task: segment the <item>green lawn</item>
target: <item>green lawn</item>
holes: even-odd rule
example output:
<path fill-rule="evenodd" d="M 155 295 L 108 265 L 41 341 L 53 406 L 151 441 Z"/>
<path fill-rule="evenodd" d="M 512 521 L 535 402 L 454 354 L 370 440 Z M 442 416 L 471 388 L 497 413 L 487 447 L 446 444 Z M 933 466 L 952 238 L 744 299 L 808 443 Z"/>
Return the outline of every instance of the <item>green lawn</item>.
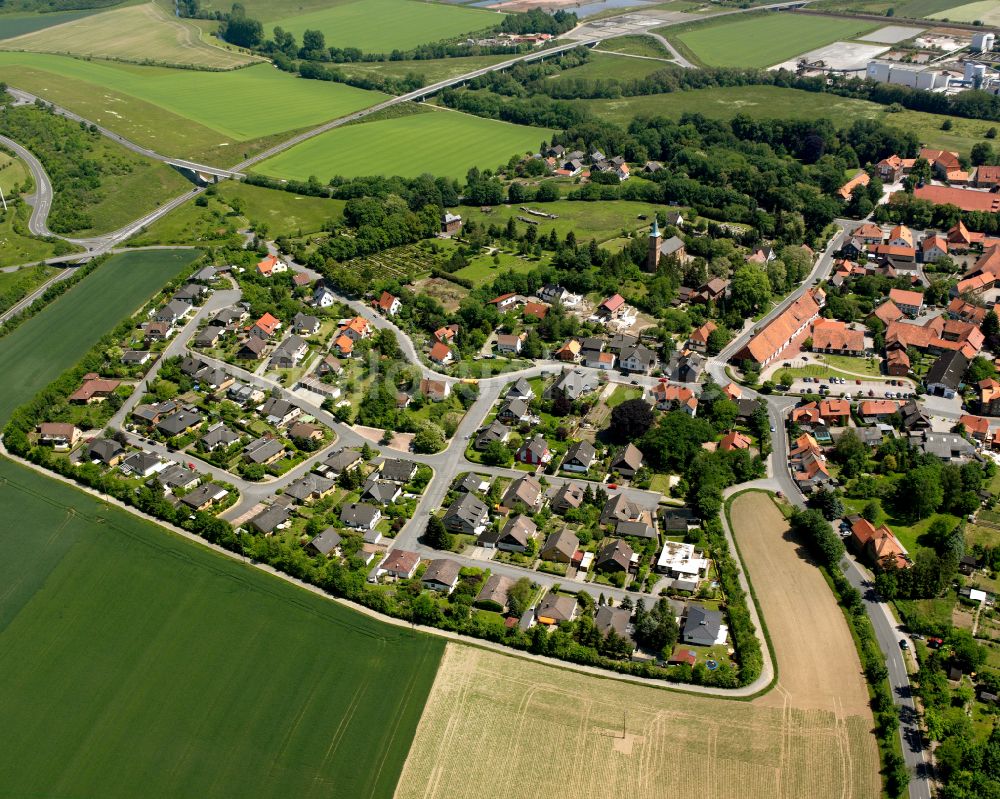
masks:
<path fill-rule="evenodd" d="M 505 226 L 509 217 L 524 216 L 538 220 L 538 234 L 547 234 L 553 227 L 559 237 L 564 238 L 572 229 L 579 241 L 594 239 L 601 243 L 618 237 L 623 230 L 630 232 L 647 229 L 656 206 L 634 201 L 623 201 L 593 202 L 561 200 L 556 202 L 532 204 L 526 207 L 557 215 L 555 220 L 528 216 L 517 206 L 497 206 L 486 212 L 473 208 L 462 208 L 463 217 L 488 225 L 493 224 Z M 525 223 L 517 222 L 519 229 L 525 227 Z M 639 220 L 640 215 L 648 216 L 648 220 Z"/>
<path fill-rule="evenodd" d="M 0 423 L 4 422 L 12 411 L 77 362 L 96 341 L 122 319 L 139 309 L 148 298 L 198 256 L 198 251 L 146 251 L 115 256 L 32 318 L 0 340 L 0 373 L 5 374 L 5 390 L 0 393 Z"/>
<path fill-rule="evenodd" d="M 22 215 L 17 227 L 27 233 L 27 221 L 30 216 L 30 210 L 25 206 L 17 207 L 11 206 L 6 213 L 0 207 L 0 267 L 21 264 L 50 257 L 56 254 L 57 246 L 40 239 L 20 233 L 15 227 L 15 215 Z M 74 249 L 67 245 L 68 250 Z"/>
<path fill-rule="evenodd" d="M 293 33 L 300 42 L 304 31 L 310 29 L 323 31 L 328 46 L 355 47 L 365 52 L 389 53 L 393 50 L 408 50 L 418 45 L 452 38 L 467 33 L 482 30 L 499 24 L 504 17 L 494 12 L 439 3 L 421 2 L 417 0 L 359 0 L 348 3 L 337 3 L 329 7 L 305 13 L 296 12 L 276 17 L 269 12 L 262 17 L 266 22 L 265 28 L 269 31 L 278 26 Z"/>
<path fill-rule="evenodd" d="M 959 518 L 951 514 L 937 514 L 910 524 L 905 520 L 894 516 L 886 510 L 881 501 L 877 499 L 875 501 L 879 504 L 880 512 L 876 524 L 887 524 L 912 557 L 915 553 L 917 548 L 922 545 L 918 539 L 927 532 L 935 518 L 945 518 L 953 525 L 958 524 Z M 843 503 L 848 512 L 860 513 L 869 500 L 862 499 L 844 498 Z"/>
<path fill-rule="evenodd" d="M 880 379 L 884 377 L 877 362 L 873 363 L 872 359 L 828 354 L 816 354 L 813 358 L 828 366 L 849 373 L 861 374 Z"/>
<path fill-rule="evenodd" d="M 643 393 L 643 389 L 623 385 L 619 385 L 613 391 L 610 397 L 606 400 L 605 404 L 610 408 L 614 408 L 626 401 L 641 398 Z"/>
<path fill-rule="evenodd" d="M 642 35 L 629 35 L 606 40 L 597 45 L 596 50 L 610 51 L 655 58 L 671 58 L 669 51 L 659 42 L 651 37 Z"/>
<path fill-rule="evenodd" d="M 952 21 L 972 23 L 981 22 L 986 25 L 993 26 L 1000 25 L 1000 8 L 995 0 L 978 0 L 980 1 L 951 7 L 938 11 L 933 11 L 927 15 L 937 19 L 946 19 Z"/>
<path fill-rule="evenodd" d="M 5 310 L 29 294 L 51 277 L 58 271 L 55 267 L 37 265 L 20 269 L 14 272 L 0 272 L 0 311 Z M 0 247 L 4 242 L 2 235 L 0 235 Z M 4 254 L 0 249 L 0 258 Z"/>
<path fill-rule="evenodd" d="M 255 169 L 264 174 L 280 178 L 305 180 L 314 175 L 323 181 L 337 175 L 348 177 L 377 174 L 413 177 L 426 173 L 438 176 L 463 178 L 470 167 L 492 168 L 505 163 L 514 155 L 537 151 L 541 141 L 552 134 L 546 129 L 522 126 L 453 112 L 441 111 L 340 127 L 310 139 L 258 165 Z"/>
<path fill-rule="evenodd" d="M 539 268 L 545 260 L 540 261 L 527 257 L 522 258 L 509 253 L 501 253 L 498 255 L 499 265 L 494 262 L 493 256 L 483 255 L 475 257 L 469 265 L 455 272 L 456 276 L 470 280 L 477 286 L 493 281 L 500 274 L 507 271 L 512 271 L 516 273 L 525 273 Z"/>
<path fill-rule="evenodd" d="M 626 98 L 571 101 L 586 106 L 601 118 L 620 124 L 635 116 L 663 115 L 677 118 L 685 113 L 699 113 L 711 118 L 728 120 L 740 113 L 756 118 L 796 118 L 800 119 L 831 118 L 836 124 L 847 127 L 857 119 L 878 119 L 890 126 L 905 130 L 912 130 L 929 146 L 967 153 L 976 142 L 982 141 L 986 131 L 996 124 L 988 121 L 958 118 L 907 110 L 897 113 L 888 113 L 885 106 L 872 102 L 801 90 L 766 86 L 748 86 L 705 89 Z M 940 129 L 945 118 L 951 120 L 953 129 L 946 131 Z"/>
<path fill-rule="evenodd" d="M 299 79 L 266 63 L 230 72 L 210 72 L 126 65 L 31 53 L 0 52 L 0 79 L 16 87 L 31 91 L 157 151 L 172 155 L 208 158 L 212 163 L 233 164 L 243 159 L 245 150 L 240 143 L 319 124 L 380 102 L 386 96 L 337 83 Z"/>
<path fill-rule="evenodd" d="M 0 461 L 0 517 L 21 522 L 0 525 L 0 578 L 5 587 L 0 604 L 0 700 L 7 728 L 17 730 L 0 752 L 0 769 L 6 796 L 386 797 L 392 796 L 444 648 L 442 641 L 381 623 L 198 546 L 80 492 L 6 461 Z"/>
<path fill-rule="evenodd" d="M 803 377 L 815 377 L 825 379 L 831 376 L 841 377 L 849 382 L 842 387 L 837 385 L 838 391 L 851 391 L 851 386 L 855 385 L 854 381 L 858 379 L 871 379 L 876 377 L 883 380 L 889 379 L 881 375 L 873 374 L 867 378 L 860 378 L 856 375 L 834 369 L 829 365 L 814 364 L 800 367 L 779 368 L 774 375 L 773 379 L 777 382 L 789 385 L 791 380 Z"/>
<path fill-rule="evenodd" d="M 707 66 L 768 67 L 839 40 L 848 40 L 877 28 L 875 23 L 852 19 L 771 12 L 758 15 L 730 17 L 704 23 L 671 37 L 677 40 Z M 670 28 L 660 30 L 670 37 Z"/>

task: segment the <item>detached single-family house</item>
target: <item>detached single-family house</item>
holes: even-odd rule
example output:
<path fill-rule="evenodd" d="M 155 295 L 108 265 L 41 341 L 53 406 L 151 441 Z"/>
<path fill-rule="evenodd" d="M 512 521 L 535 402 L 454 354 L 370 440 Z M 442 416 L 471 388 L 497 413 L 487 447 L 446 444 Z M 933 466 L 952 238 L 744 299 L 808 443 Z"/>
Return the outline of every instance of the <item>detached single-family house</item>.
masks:
<path fill-rule="evenodd" d="M 491 574 L 475 599 L 474 604 L 477 606 L 503 613 L 508 610 L 508 596 L 510 588 L 514 585 L 514 581 L 508 577 L 500 574 Z"/>
<path fill-rule="evenodd" d="M 607 543 L 600 548 L 595 559 L 595 570 L 605 572 L 622 572 L 626 573 L 630 571 L 635 554 L 631 547 L 624 541 L 619 539 Z"/>
<path fill-rule="evenodd" d="M 536 610 L 536 617 L 539 624 L 554 625 L 564 621 L 571 621 L 575 618 L 577 610 L 577 602 L 575 597 L 566 595 L 549 593 L 543 599 Z"/>
<path fill-rule="evenodd" d="M 383 291 L 380 297 L 376 302 L 375 305 L 381 313 L 387 316 L 395 316 L 401 310 L 402 306 L 401 300 L 388 292 Z"/>
<path fill-rule="evenodd" d="M 421 578 L 422 587 L 447 594 L 451 594 L 457 585 L 460 574 L 460 564 L 454 560 L 442 558 L 431 560 Z"/>
<path fill-rule="evenodd" d="M 330 557 L 338 553 L 342 538 L 335 528 L 330 527 L 310 540 L 305 547 L 313 554 L 325 557 Z"/>
<path fill-rule="evenodd" d="M 585 490 L 581 485 L 571 482 L 567 482 L 557 488 L 550 501 L 550 505 L 556 512 L 563 513 L 571 509 L 579 508 L 582 504 L 585 497 Z"/>
<path fill-rule="evenodd" d="M 100 463 L 107 466 L 117 466 L 125 456 L 125 449 L 117 442 L 111 439 L 97 438 L 92 441 L 87 450 L 87 459 L 94 463 Z"/>
<path fill-rule="evenodd" d="M 247 463 L 267 466 L 282 458 L 287 453 L 284 445 L 280 440 L 269 435 L 265 435 L 250 442 L 244 449 L 242 453 L 243 458 Z"/>
<path fill-rule="evenodd" d="M 181 503 L 193 510 L 198 511 L 205 511 L 216 503 L 223 500 L 228 494 L 228 490 L 222 486 L 212 482 L 208 482 L 199 486 L 181 498 Z"/>
<path fill-rule="evenodd" d="M 292 326 L 294 331 L 303 335 L 315 335 L 320 329 L 321 323 L 318 317 L 299 312 L 292 318 Z"/>
<path fill-rule="evenodd" d="M 540 551 L 540 557 L 544 560 L 568 564 L 574 561 L 580 545 L 576 535 L 565 528 L 563 530 L 550 534 Z"/>
<path fill-rule="evenodd" d="M 511 429 L 499 422 L 495 421 L 479 432 L 476 436 L 474 443 L 474 449 L 478 451 L 484 451 L 493 441 L 498 441 L 504 443 L 508 440 Z"/>
<path fill-rule="evenodd" d="M 522 504 L 530 510 L 536 511 L 540 509 L 544 501 L 544 494 L 541 483 L 534 477 L 530 475 L 526 475 L 511 482 L 500 501 L 500 505 L 505 508 L 512 509 Z"/>
<path fill-rule="evenodd" d="M 413 577 L 420 562 L 420 558 L 417 553 L 399 549 L 392 549 L 380 565 L 373 572 L 376 580 L 384 575 L 397 579 L 408 579 Z"/>
<path fill-rule="evenodd" d="M 430 349 L 428 358 L 435 363 L 444 366 L 448 365 L 454 361 L 454 356 L 452 350 L 445 344 L 441 342 L 436 342 Z"/>
<path fill-rule="evenodd" d="M 588 472 L 593 465 L 597 457 L 596 451 L 592 444 L 586 441 L 580 441 L 572 444 L 568 449 L 561 465 L 562 470 L 584 473 Z"/>
<path fill-rule="evenodd" d="M 523 335 L 503 334 L 498 334 L 496 342 L 496 346 L 499 353 L 510 355 L 520 355 L 524 339 Z"/>
<path fill-rule="evenodd" d="M 709 646 L 725 643 L 727 632 L 726 626 L 722 624 L 722 614 L 717 611 L 707 609 L 698 605 L 690 605 L 685 619 L 681 637 L 685 643 L 694 645 Z"/>
<path fill-rule="evenodd" d="M 631 443 L 627 445 L 614 456 L 611 462 L 611 471 L 616 472 L 626 478 L 633 478 L 638 470 L 642 468 L 643 464 L 643 453 Z"/>
<path fill-rule="evenodd" d="M 51 446 L 57 450 L 66 450 L 75 446 L 80 436 L 80 431 L 75 425 L 68 423 L 45 422 L 38 425 L 39 443 L 44 445 Z"/>
<path fill-rule="evenodd" d="M 620 368 L 625 372 L 648 374 L 655 366 L 657 362 L 657 356 L 653 351 L 641 344 L 639 344 L 624 351 L 619 362 Z"/>
<path fill-rule="evenodd" d="M 516 460 L 525 464 L 538 466 L 547 464 L 551 461 L 553 454 L 544 437 L 540 433 L 533 438 L 524 442 L 515 455 Z"/>
<path fill-rule="evenodd" d="M 479 545 L 504 551 L 523 553 L 537 533 L 537 526 L 530 518 L 522 514 L 515 514 L 510 517 L 498 533 L 489 529 L 479 536 Z"/>
<path fill-rule="evenodd" d="M 454 501 L 443 516 L 442 520 L 445 526 L 450 532 L 477 536 L 483 532 L 488 522 L 488 509 L 485 503 L 474 494 L 466 493 Z"/>
<path fill-rule="evenodd" d="M 286 528 L 290 525 L 291 511 L 285 506 L 278 504 L 273 504 L 260 513 L 250 521 L 250 526 L 258 532 L 268 536 L 273 534 L 277 530 Z"/>
<path fill-rule="evenodd" d="M 434 402 L 440 402 L 447 398 L 451 392 L 451 385 L 446 381 L 427 378 L 422 378 L 419 385 L 420 393 L 427 399 Z"/>
<path fill-rule="evenodd" d="M 378 507 L 365 503 L 352 503 L 341 508 L 340 521 L 352 529 L 365 530 L 373 530 L 382 517 L 381 511 Z"/>

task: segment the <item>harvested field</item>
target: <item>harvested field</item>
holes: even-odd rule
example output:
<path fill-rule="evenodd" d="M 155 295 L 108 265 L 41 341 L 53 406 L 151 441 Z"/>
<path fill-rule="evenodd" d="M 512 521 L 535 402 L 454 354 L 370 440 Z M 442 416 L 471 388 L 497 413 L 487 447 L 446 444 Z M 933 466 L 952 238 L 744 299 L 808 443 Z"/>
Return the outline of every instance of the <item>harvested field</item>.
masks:
<path fill-rule="evenodd" d="M 877 755 L 868 717 L 756 702 L 746 703 L 663 691 L 630 683 L 617 683 L 456 644 L 448 644 L 395 794 L 396 799 L 524 799 L 558 797 L 605 799 L 609 796 L 691 795 L 725 799 L 873 799 L 879 796 Z"/>
<path fill-rule="evenodd" d="M 783 694 L 792 706 L 805 709 L 837 710 L 848 715 L 863 715 L 869 718 L 867 690 L 858 656 L 846 622 L 818 568 L 802 557 L 803 549 L 790 536 L 786 521 L 769 496 L 757 491 L 739 496 L 733 503 L 731 513 L 733 532 L 744 563 L 756 590 L 765 622 L 771 635 L 779 670 L 779 690 L 759 700 L 763 704 L 783 703 Z"/>

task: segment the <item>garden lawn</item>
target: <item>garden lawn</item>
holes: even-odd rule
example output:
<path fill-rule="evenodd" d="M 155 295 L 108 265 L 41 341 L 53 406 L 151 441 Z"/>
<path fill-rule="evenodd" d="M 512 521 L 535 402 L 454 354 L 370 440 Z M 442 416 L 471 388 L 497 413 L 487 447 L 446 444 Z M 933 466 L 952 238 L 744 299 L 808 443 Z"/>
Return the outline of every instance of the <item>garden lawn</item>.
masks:
<path fill-rule="evenodd" d="M 523 258 L 509 253 L 498 253 L 499 265 L 494 263 L 493 256 L 487 255 L 478 256 L 472 259 L 470 264 L 453 273 L 458 277 L 473 281 L 476 287 L 496 279 L 498 275 L 508 271 L 519 273 L 526 273 L 541 267 L 544 262 L 527 257 Z"/>
<path fill-rule="evenodd" d="M 554 228 L 558 237 L 563 238 L 572 230 L 579 241 L 595 239 L 600 243 L 617 238 L 624 231 L 630 233 L 640 229 L 647 230 L 655 206 L 645 203 L 633 201 L 606 201 L 596 202 L 560 200 L 549 203 L 532 203 L 525 206 L 558 216 L 555 220 L 529 215 L 520 210 L 520 206 L 496 206 L 485 212 L 477 208 L 462 208 L 461 212 L 464 218 L 473 219 L 485 225 L 496 224 L 504 227 L 510 217 L 524 216 L 539 221 L 537 226 L 539 237 Z M 526 224 L 517 220 L 518 229 L 522 231 Z M 646 220 L 639 219 L 639 215 L 648 216 Z"/>
<path fill-rule="evenodd" d="M 494 12 L 439 3 L 421 2 L 417 0 L 358 0 L 347 3 L 336 3 L 329 7 L 305 13 L 296 12 L 287 16 L 274 17 L 271 12 L 264 13 L 265 29 L 269 31 L 278 26 L 294 34 L 299 42 L 306 30 L 318 30 L 324 33 L 327 46 L 358 48 L 367 53 L 389 53 L 394 50 L 409 50 L 419 45 L 456 37 L 463 34 L 486 29 L 501 23 L 504 17 Z"/>
<path fill-rule="evenodd" d="M 848 40 L 877 28 L 874 23 L 851 19 L 782 13 L 765 13 L 758 15 L 733 17 L 701 24 L 671 37 L 677 40 L 707 66 L 768 67 L 839 40 Z M 668 28 L 664 33 L 671 36 Z"/>
<path fill-rule="evenodd" d="M 872 359 L 830 354 L 817 354 L 813 356 L 823 364 L 850 374 L 851 373 L 882 379 L 886 377 L 881 373 L 877 360 L 873 365 Z"/>
<path fill-rule="evenodd" d="M 0 339 L 0 373 L 5 375 L 5 389 L 0 394 L 0 424 L 4 424 L 12 411 L 76 363 L 99 338 L 140 307 L 159 289 L 199 255 L 196 250 L 181 251 L 145 251 L 114 256 L 36 315 Z"/>
<path fill-rule="evenodd" d="M 9 49 L 53 53 L 64 53 L 88 57 L 122 59 L 135 62 L 150 61 L 215 69 L 232 69 L 260 59 L 215 45 L 203 38 L 201 30 L 186 20 L 175 17 L 153 2 L 140 5 L 130 5 L 79 18 L 5 41 L 2 46 Z"/>
<path fill-rule="evenodd" d="M 312 138 L 256 166 L 256 171 L 277 178 L 306 180 L 313 175 L 324 181 L 335 176 L 352 177 L 375 174 L 391 176 L 414 177 L 424 173 L 451 178 L 463 178 L 471 167 L 490 168 L 507 163 L 511 156 L 537 151 L 541 141 L 552 134 L 546 129 L 522 126 L 453 112 L 443 111 L 344 126 Z"/>
<path fill-rule="evenodd" d="M 0 754 L 6 796 L 65 796 L 332 797 L 392 797 L 444 647 L 429 636 L 386 625 L 210 551 L 71 488 L 4 460 L 0 462 L 0 518 L 20 522 L 0 525 L 0 577 L 5 588 L 0 604 L 0 700 L 6 724 L 17 731 Z"/>
<path fill-rule="evenodd" d="M 953 525 L 957 525 L 961 520 L 956 516 L 945 513 L 935 514 L 927 518 L 910 523 L 905 520 L 895 516 L 887 510 L 881 500 L 875 499 L 880 509 L 879 517 L 876 521 L 876 526 L 883 523 L 887 524 L 912 557 L 920 546 L 926 546 L 920 542 L 919 538 L 926 533 L 935 519 L 940 517 L 946 519 Z M 843 503 L 848 512 L 859 513 L 870 500 L 851 498 L 844 498 Z"/>
<path fill-rule="evenodd" d="M 235 145 L 293 130 L 310 127 L 378 103 L 387 95 L 330 82 L 299 79 L 266 63 L 230 72 L 207 72 L 89 61 L 45 54 L 0 52 L 0 81 L 34 93 L 156 151 L 170 155 L 206 158 L 212 163 L 230 165 L 243 160 L 248 148 Z"/>

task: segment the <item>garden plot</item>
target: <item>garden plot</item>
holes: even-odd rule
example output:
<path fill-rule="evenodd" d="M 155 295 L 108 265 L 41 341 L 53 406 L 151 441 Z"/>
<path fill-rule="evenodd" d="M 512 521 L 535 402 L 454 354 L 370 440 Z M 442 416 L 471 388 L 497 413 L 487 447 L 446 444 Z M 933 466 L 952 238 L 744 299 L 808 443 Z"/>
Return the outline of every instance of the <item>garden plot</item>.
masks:
<path fill-rule="evenodd" d="M 925 29 L 921 28 L 904 26 L 888 26 L 872 32 L 858 37 L 859 41 L 864 41 L 891 44 L 897 44 L 907 40 L 923 32 Z"/>
<path fill-rule="evenodd" d="M 775 70 L 783 68 L 794 71 L 801 61 L 812 63 L 823 62 L 826 67 L 832 69 L 850 71 L 865 69 L 869 61 L 890 49 L 887 45 L 867 44 L 855 42 L 836 42 L 810 51 L 771 67 Z"/>

